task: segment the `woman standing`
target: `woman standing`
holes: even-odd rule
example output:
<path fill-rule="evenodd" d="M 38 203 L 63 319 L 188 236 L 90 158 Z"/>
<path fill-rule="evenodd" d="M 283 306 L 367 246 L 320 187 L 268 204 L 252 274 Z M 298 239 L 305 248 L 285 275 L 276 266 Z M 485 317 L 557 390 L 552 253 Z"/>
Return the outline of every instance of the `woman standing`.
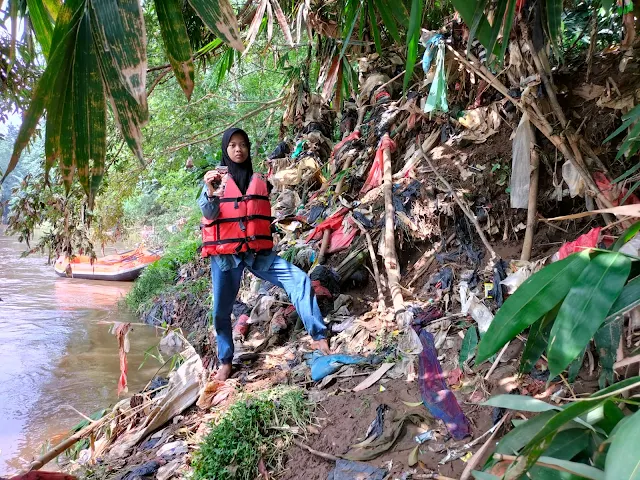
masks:
<path fill-rule="evenodd" d="M 311 286 L 311 281 L 305 272 L 281 258 L 273 250 L 273 242 L 271 234 L 271 208 L 268 196 L 269 190 L 267 182 L 262 174 L 254 174 L 251 161 L 249 136 L 242 129 L 232 128 L 225 131 L 222 138 L 222 167 L 226 167 L 227 174 L 220 169 L 208 171 L 204 178 L 206 188 L 198 201 L 203 215 L 203 257 L 211 256 L 213 318 L 217 339 L 217 350 L 220 366 L 215 378 L 225 381 L 231 374 L 234 349 L 232 336 L 231 313 L 245 268 L 258 277 L 283 288 L 292 302 L 313 340 L 312 347 L 326 354 L 330 353 L 326 335 L 326 328 Z"/>

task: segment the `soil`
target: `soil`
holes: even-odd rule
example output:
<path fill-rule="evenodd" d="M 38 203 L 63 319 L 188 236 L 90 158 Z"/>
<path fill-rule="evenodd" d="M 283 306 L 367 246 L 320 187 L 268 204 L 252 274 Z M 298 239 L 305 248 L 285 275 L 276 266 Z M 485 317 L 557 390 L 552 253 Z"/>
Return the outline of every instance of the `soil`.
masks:
<path fill-rule="evenodd" d="M 375 417 L 378 405 L 386 404 L 399 416 L 413 412 L 426 412 L 423 406 L 412 408 L 405 405 L 403 401 L 413 403 L 421 399 L 417 383 L 400 380 L 391 380 L 379 383 L 362 392 L 354 392 L 350 391 L 362 378 L 354 378 L 329 389 L 326 399 L 319 403 L 316 412 L 320 425 L 318 433 L 308 437 L 307 444 L 314 449 L 339 456 L 345 454 L 351 445 L 362 440 L 369 426 Z M 442 423 L 434 420 L 428 427 L 437 431 L 436 439 L 424 443 L 420 450 L 419 459 L 429 472 L 436 472 L 449 477 L 458 478 L 466 466 L 462 460 L 457 460 L 442 466 L 437 463 L 446 455 L 446 450 L 436 453 L 429 448 L 437 449 L 445 442 L 447 446 L 464 444 L 468 439 L 458 442 L 447 440 L 448 436 Z M 293 445 L 289 451 L 282 480 L 302 479 L 309 480 L 325 480 L 333 464 Z M 415 471 L 421 472 L 423 468 L 408 467 L 408 455 L 417 444 L 414 439 L 418 428 L 410 425 L 389 452 L 367 463 L 376 467 L 388 469 L 391 475 L 399 475 L 404 472 Z M 459 398 L 460 405 L 472 424 L 473 439 L 487 431 L 492 425 L 490 409 L 480 409 L 476 406 L 466 404 Z M 471 450 L 472 453 L 480 447 L 481 443 Z M 387 412 L 387 418 L 391 417 L 391 412 Z M 380 391 L 380 386 L 384 386 L 384 391 Z"/>

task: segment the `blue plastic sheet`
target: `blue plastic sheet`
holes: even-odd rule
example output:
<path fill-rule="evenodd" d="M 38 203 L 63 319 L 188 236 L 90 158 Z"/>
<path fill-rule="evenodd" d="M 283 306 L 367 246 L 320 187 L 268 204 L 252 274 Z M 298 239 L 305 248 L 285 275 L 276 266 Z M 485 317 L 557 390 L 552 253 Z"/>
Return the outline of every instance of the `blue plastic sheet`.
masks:
<path fill-rule="evenodd" d="M 370 363 L 370 359 L 366 357 L 342 354 L 322 355 L 320 351 L 316 351 L 307 359 L 307 363 L 310 365 L 311 371 L 311 376 L 313 381 L 320 381 L 325 377 L 336 372 L 344 365 Z"/>

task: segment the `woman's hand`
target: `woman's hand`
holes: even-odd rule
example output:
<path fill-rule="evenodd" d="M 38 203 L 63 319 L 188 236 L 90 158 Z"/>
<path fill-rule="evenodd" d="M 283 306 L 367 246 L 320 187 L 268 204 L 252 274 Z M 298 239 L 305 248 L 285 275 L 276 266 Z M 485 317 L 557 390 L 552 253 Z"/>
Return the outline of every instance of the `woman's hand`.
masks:
<path fill-rule="evenodd" d="M 205 173 L 204 180 L 205 184 L 207 188 L 207 193 L 210 197 L 216 195 L 216 190 L 220 185 L 222 181 L 223 174 L 218 170 L 210 170 Z"/>

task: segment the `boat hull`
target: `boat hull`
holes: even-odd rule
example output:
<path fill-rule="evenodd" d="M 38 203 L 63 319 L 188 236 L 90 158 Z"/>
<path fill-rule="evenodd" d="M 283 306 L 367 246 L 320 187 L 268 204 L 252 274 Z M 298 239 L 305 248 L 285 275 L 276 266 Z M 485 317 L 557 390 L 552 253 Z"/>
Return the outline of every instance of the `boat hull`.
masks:
<path fill-rule="evenodd" d="M 147 266 L 160 258 L 156 253 L 143 249 L 137 249 L 117 255 L 112 255 L 92 260 L 88 256 L 77 256 L 70 259 L 66 257 L 60 257 L 56 262 L 54 268 L 56 274 L 62 277 L 70 278 L 94 280 L 119 281 L 134 281 Z"/>

